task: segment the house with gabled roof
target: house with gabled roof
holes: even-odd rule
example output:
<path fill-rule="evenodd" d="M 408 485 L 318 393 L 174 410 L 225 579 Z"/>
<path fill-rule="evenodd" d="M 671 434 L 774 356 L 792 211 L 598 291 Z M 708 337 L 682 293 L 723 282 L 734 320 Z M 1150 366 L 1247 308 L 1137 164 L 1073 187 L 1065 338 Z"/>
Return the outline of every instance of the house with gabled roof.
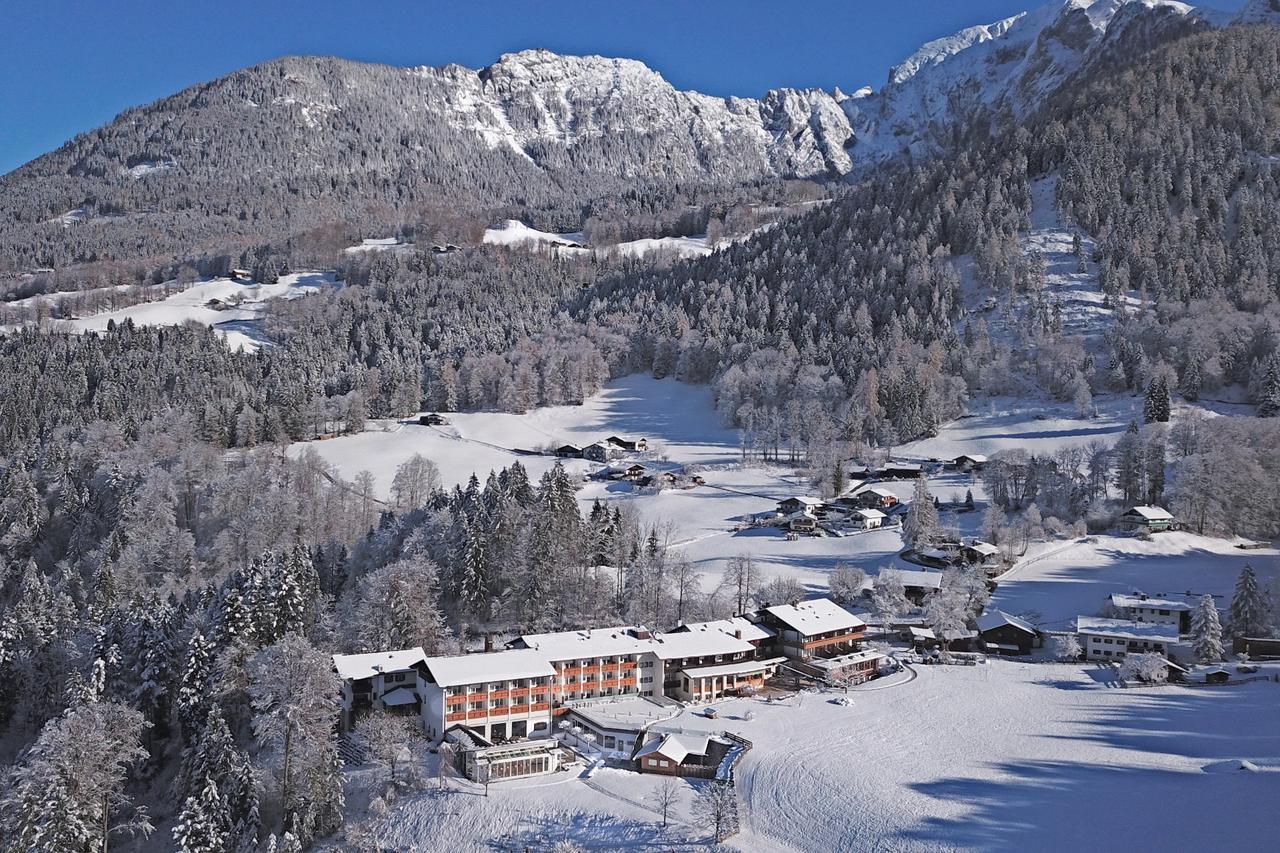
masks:
<path fill-rule="evenodd" d="M 1042 645 L 1042 636 L 1040 631 L 1028 621 L 995 608 L 986 612 L 976 620 L 978 635 L 987 651 L 994 653 L 1029 654 L 1033 648 Z"/>
<path fill-rule="evenodd" d="M 1158 532 L 1172 529 L 1176 524 L 1176 518 L 1167 510 L 1159 506 L 1142 505 L 1132 507 L 1120 516 L 1120 524 L 1123 528 L 1137 531 Z"/>
<path fill-rule="evenodd" d="M 828 657 L 855 651 L 865 634 L 866 624 L 861 619 L 830 599 L 820 598 L 789 604 L 766 607 L 757 614 L 761 622 L 777 632 L 775 646 L 784 656 L 805 661 L 815 657 Z"/>

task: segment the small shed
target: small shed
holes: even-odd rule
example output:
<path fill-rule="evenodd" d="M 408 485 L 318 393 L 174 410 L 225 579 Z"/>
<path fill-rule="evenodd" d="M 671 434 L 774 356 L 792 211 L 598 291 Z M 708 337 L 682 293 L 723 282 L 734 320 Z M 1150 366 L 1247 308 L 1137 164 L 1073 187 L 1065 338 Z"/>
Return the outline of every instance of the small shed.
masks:
<path fill-rule="evenodd" d="M 1230 675 L 1228 671 L 1220 667 L 1207 671 L 1204 675 L 1204 680 L 1206 684 L 1223 684 L 1228 683 L 1230 679 Z"/>
<path fill-rule="evenodd" d="M 448 419 L 437 413 L 427 413 L 419 416 L 418 421 L 420 425 L 435 426 L 448 425 Z"/>
<path fill-rule="evenodd" d="M 985 466 L 988 461 L 988 456 L 977 454 L 963 454 L 954 458 L 952 464 L 954 468 L 962 472 L 981 471 Z"/>

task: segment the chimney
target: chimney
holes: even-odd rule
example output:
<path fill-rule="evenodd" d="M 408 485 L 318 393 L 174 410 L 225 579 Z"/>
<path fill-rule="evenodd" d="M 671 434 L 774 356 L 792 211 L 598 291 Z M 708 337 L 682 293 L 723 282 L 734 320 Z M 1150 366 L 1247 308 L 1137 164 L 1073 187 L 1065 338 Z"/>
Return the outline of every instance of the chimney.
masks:
<path fill-rule="evenodd" d="M 484 652 L 487 653 L 494 651 L 494 637 L 493 632 L 486 632 L 484 638 Z"/>
<path fill-rule="evenodd" d="M 743 637 L 743 632 L 739 627 L 734 633 L 735 639 L 741 640 Z"/>

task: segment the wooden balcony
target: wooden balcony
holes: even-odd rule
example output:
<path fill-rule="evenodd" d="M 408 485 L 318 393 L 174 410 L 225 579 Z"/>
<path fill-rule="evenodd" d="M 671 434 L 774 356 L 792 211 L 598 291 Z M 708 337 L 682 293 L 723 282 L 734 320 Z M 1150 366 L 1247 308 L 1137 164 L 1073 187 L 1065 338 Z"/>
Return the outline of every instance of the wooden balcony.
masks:
<path fill-rule="evenodd" d="M 822 648 L 847 643 L 861 641 L 864 637 L 864 631 L 858 631 L 840 634 L 832 637 L 811 640 L 803 643 L 802 648 L 808 650 Z"/>
<path fill-rule="evenodd" d="M 481 709 L 483 710 L 476 710 L 468 711 L 466 715 L 466 720 L 481 720 L 485 719 L 490 715 L 489 711 Z"/>
<path fill-rule="evenodd" d="M 464 722 L 467 718 L 467 715 L 465 711 L 459 711 L 446 714 L 445 719 L 446 723 Z"/>
<path fill-rule="evenodd" d="M 547 711 L 550 707 L 549 703 L 545 702 L 536 702 L 529 706 L 530 712 Z"/>

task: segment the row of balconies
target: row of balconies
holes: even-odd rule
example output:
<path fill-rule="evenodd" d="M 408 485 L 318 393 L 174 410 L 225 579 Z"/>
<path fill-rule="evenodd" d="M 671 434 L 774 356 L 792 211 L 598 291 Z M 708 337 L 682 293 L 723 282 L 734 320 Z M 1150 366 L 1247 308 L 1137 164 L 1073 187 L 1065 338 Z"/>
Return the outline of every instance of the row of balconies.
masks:
<path fill-rule="evenodd" d="M 494 717 L 505 717 L 550 711 L 550 702 L 536 702 L 535 703 L 504 706 L 499 708 L 453 711 L 446 714 L 445 719 L 446 723 L 450 723 L 477 720 L 482 720 Z"/>

